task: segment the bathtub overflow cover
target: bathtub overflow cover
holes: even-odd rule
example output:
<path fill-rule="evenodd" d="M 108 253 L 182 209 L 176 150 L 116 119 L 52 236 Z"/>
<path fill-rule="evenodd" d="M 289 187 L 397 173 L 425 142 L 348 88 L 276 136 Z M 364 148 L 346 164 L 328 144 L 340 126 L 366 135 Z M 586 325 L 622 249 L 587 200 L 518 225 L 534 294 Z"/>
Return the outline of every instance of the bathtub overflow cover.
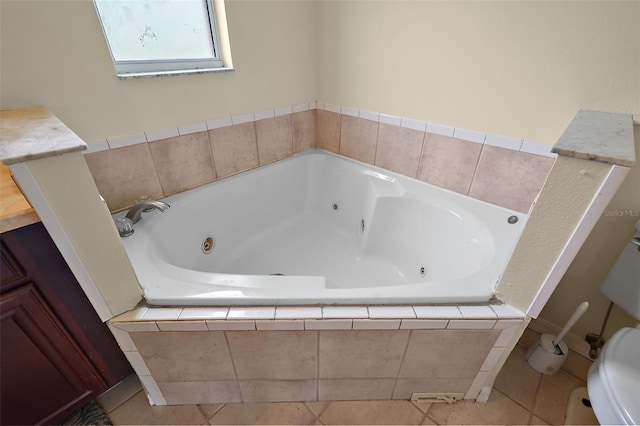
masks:
<path fill-rule="evenodd" d="M 510 224 L 514 224 L 518 222 L 518 217 L 514 215 L 513 215 L 508 218 L 508 223 Z"/>
<path fill-rule="evenodd" d="M 339 209 L 339 205 L 336 203 L 332 203 L 331 208 L 333 209 L 331 210 L 338 211 Z"/>
<path fill-rule="evenodd" d="M 208 235 L 203 239 L 201 248 L 202 248 L 203 253 L 208 254 L 214 249 L 215 245 L 215 238 L 212 236 Z"/>
<path fill-rule="evenodd" d="M 420 271 L 420 276 L 423 277 L 426 275 L 426 269 L 423 265 L 423 267 L 421 267 L 419 273 Z"/>

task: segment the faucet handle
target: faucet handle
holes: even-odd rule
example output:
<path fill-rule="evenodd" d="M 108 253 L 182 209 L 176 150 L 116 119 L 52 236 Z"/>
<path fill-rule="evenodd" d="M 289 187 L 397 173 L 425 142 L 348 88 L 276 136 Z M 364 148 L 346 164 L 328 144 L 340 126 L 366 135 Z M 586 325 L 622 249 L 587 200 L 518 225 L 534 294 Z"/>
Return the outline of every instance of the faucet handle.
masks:
<path fill-rule="evenodd" d="M 134 233 L 133 224 L 132 220 L 127 217 L 116 219 L 114 221 L 119 234 L 122 237 L 126 237 L 131 235 Z"/>

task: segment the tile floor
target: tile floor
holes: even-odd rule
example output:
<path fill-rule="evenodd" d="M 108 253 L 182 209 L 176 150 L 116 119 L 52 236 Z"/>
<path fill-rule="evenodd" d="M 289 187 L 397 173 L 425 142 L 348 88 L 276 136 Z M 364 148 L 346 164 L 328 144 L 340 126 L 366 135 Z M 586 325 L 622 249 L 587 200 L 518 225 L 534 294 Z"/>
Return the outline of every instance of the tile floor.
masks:
<path fill-rule="evenodd" d="M 576 387 L 584 386 L 590 361 L 571 351 L 561 371 L 552 376 L 545 376 L 532 369 L 524 358 L 525 351 L 540 336 L 531 330 L 526 330 L 498 377 L 489 401 L 485 404 L 466 401 L 455 404 L 414 403 L 407 401 L 360 401 L 216 404 L 151 407 L 135 376 L 100 397 L 99 401 L 115 425 L 154 424 L 209 425 L 228 424 L 303 424 L 315 425 L 354 424 L 416 424 L 437 425 L 460 424 L 510 424 L 527 425 L 564 424 L 567 405 L 570 393 Z"/>

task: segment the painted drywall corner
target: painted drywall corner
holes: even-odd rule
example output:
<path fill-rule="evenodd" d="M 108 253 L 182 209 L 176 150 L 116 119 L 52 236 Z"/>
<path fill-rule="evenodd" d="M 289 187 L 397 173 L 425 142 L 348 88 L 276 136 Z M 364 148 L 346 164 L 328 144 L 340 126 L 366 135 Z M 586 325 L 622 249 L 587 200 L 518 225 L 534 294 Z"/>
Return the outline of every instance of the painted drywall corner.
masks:
<path fill-rule="evenodd" d="M 16 177 L 26 195 L 40 216 L 45 226 L 103 321 L 130 309 L 140 301 L 142 292 L 132 267 L 125 252 L 110 215 L 103 203 L 81 152 L 74 152 L 69 154 L 54 156 L 26 162 L 18 165 L 19 172 Z M 22 183 L 31 176 L 31 182 Z"/>
<path fill-rule="evenodd" d="M 537 297 L 549 297 L 551 293 L 547 295 L 539 295 L 540 290 L 591 203 L 614 165 L 562 156 L 559 155 L 534 206 L 527 224 L 501 279 L 497 287 L 496 294 L 498 298 L 525 312 L 529 312 L 533 302 L 545 304 Z"/>

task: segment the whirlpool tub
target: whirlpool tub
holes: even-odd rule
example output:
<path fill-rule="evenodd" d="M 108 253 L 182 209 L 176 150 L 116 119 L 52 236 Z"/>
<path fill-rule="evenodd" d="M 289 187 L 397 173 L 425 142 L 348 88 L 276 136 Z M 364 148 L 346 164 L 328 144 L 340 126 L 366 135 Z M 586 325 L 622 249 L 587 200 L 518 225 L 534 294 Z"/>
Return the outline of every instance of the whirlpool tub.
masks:
<path fill-rule="evenodd" d="M 149 305 L 277 305 L 478 303 L 492 301 L 497 283 L 524 225 L 524 215 L 369 165 L 319 150 L 310 150 L 286 159 L 166 198 L 171 207 L 165 214 L 155 211 L 144 213 L 133 234 L 122 240 Z"/>

